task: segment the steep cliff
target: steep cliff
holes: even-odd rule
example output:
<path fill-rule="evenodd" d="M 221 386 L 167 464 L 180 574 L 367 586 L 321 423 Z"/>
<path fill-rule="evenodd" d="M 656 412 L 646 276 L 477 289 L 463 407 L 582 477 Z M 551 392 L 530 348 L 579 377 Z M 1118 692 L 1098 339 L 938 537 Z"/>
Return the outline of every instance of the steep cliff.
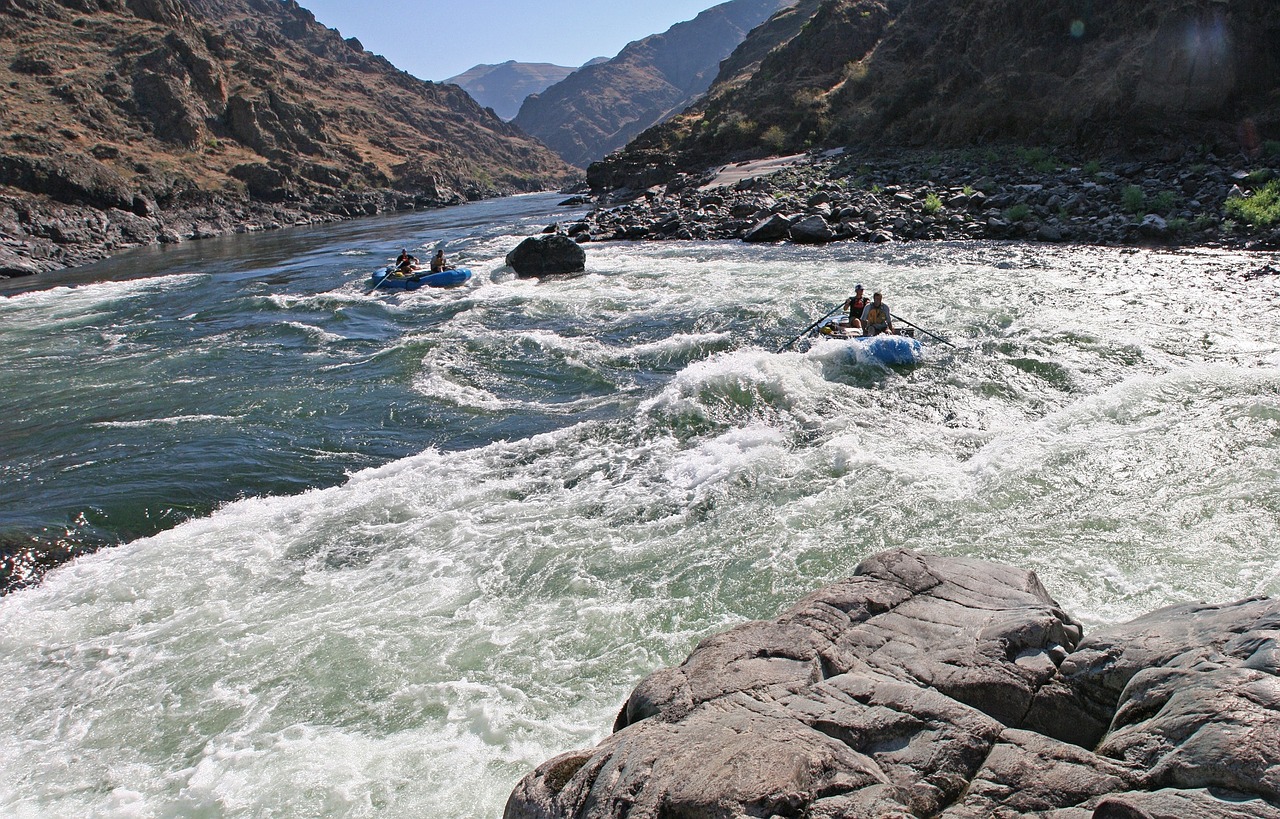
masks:
<path fill-rule="evenodd" d="M 1050 145 L 1067 144 L 1099 148 L 1162 149 L 1168 142 L 1234 142 L 1245 119 L 1273 139 L 1280 124 L 1280 6 L 1263 0 L 1188 0 L 1179 4 L 1140 0 L 1099 4 L 1088 0 L 992 0 L 966 8 L 941 0 L 911 0 L 865 67 L 831 90 L 829 138 L 867 140 L 876 135 L 901 143 L 957 145 L 999 139 Z"/>
<path fill-rule="evenodd" d="M 845 145 L 950 148 L 1000 143 L 1101 152 L 1164 154 L 1195 145 L 1250 151 L 1280 137 L 1280 8 L 1263 0 L 1191 0 L 1177 4 L 1140 0 L 1100 4 L 1087 0 L 997 0 L 960 4 L 937 0 L 825 0 L 797 6 L 794 13 L 813 12 L 803 25 L 765 43 L 755 31 L 738 50 L 752 70 L 718 78 L 704 100 L 681 115 L 640 135 L 627 150 L 592 169 L 589 177 L 598 188 L 654 180 L 655 169 L 690 170 L 737 158 Z"/>
<path fill-rule="evenodd" d="M 340 217 L 557 186 L 573 172 L 536 142 L 480 107 L 458 87 L 419 81 L 319 23 L 293 0 L 13 0 L 0 5 L 0 81 L 6 88 L 0 118 L 0 272 L 24 272 L 84 262 L 126 246 L 257 225 Z"/>
<path fill-rule="evenodd" d="M 615 59 L 582 69 L 543 93 L 527 98 L 514 122 L 522 129 L 540 139 L 569 163 L 582 167 L 621 147 L 643 130 L 684 109 L 707 89 L 716 75 L 720 61 L 728 57 L 752 30 L 778 11 L 795 4 L 796 0 L 731 0 L 699 14 L 694 20 L 678 24 L 665 32 L 629 44 Z"/>

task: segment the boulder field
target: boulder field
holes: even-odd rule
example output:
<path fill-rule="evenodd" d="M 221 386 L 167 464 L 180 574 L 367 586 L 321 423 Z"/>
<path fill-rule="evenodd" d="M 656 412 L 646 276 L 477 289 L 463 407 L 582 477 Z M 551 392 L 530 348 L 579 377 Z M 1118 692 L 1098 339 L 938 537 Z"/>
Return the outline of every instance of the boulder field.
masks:
<path fill-rule="evenodd" d="M 702 641 L 680 667 L 658 670 L 635 688 L 617 718 L 612 735 L 593 749 L 573 751 L 547 761 L 518 784 L 506 806 L 505 819 L 773 818 L 1045 817 L 1049 819 L 1141 819 L 1145 817 L 1280 817 L 1280 600 L 1259 597 L 1225 605 L 1181 604 L 1084 636 L 1080 625 L 1059 607 L 1032 572 L 974 559 L 942 557 L 895 549 L 863 560 L 852 577 L 818 590 L 772 621 L 747 623 Z"/>
<path fill-rule="evenodd" d="M 649 157 L 650 164 L 628 168 L 594 189 L 599 205 L 595 211 L 562 228 L 577 241 L 726 240 L 820 244 L 839 241 L 880 242 L 924 240 L 1010 240 L 1101 245 L 1203 246 L 1266 251 L 1280 249 L 1280 222 L 1273 211 L 1259 208 L 1252 223 L 1248 201 L 1269 202 L 1280 193 L 1280 155 L 1255 160 L 1190 152 L 1167 161 L 1121 159 L 1074 161 L 1035 151 L 984 152 L 952 151 L 874 154 L 858 151 L 831 152 L 744 164 L 743 177 L 727 183 L 735 166 L 709 169 L 699 174 L 678 174 L 667 184 L 652 184 L 652 180 L 672 173 L 670 157 Z M 757 174 L 746 173 L 753 166 L 766 166 Z"/>

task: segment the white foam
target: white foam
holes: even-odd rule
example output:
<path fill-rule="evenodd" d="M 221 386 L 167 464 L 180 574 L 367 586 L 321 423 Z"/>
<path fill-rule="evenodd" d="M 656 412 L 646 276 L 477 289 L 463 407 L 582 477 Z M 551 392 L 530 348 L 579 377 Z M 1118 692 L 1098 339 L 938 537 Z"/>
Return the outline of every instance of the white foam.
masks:
<path fill-rule="evenodd" d="M 214 422 L 235 422 L 241 419 L 236 416 L 230 416 L 207 414 L 198 414 L 126 421 L 112 421 L 92 422 L 87 426 L 99 428 L 117 428 L 121 429 L 142 428 L 157 426 L 176 426 L 180 424 Z"/>
<path fill-rule="evenodd" d="M 0 814 L 25 816 L 202 814 L 496 816 L 518 778 L 549 757 L 602 739 L 630 688 L 655 668 L 680 661 L 698 639 L 747 619 L 771 616 L 820 583 L 844 575 L 868 552 L 897 546 L 998 559 L 1034 568 L 1069 611 L 1098 623 L 1174 601 L 1280 592 L 1276 482 L 1280 424 L 1274 322 L 1228 322 L 1205 343 L 1169 313 L 1198 291 L 1204 269 L 1183 270 L 1182 257 L 1001 246 L 813 249 L 669 244 L 590 247 L 592 275 L 554 285 L 510 280 L 438 295 L 450 316 L 388 341 L 370 359 L 421 350 L 421 368 L 407 377 L 425 398 L 478 413 L 556 412 L 523 383 L 502 384 L 484 364 L 486 356 L 581 370 L 593 388 L 655 361 L 701 358 L 641 393 L 631 381 L 567 404 L 564 429 L 463 451 L 432 450 L 352 475 L 343 486 L 288 497 L 241 500 L 163 534 L 82 559 L 52 573 L 42 586 L 0 599 Z M 930 350 L 931 365 L 903 373 L 859 366 L 836 346 L 776 355 L 769 352 L 841 298 L 854 275 L 894 294 L 893 308 L 928 328 L 946 328 L 966 351 Z M 288 310 L 375 301 L 348 290 L 273 302 Z M 375 299 L 388 316 L 431 316 L 432 297 Z M 236 421 L 220 415 L 101 422 L 150 425 Z M 642 319 L 645 339 L 588 331 Z M 578 422 L 572 412 L 610 406 L 600 421 Z M 1268 307 L 1266 297 L 1244 294 L 1241 313 Z M 502 311 L 518 311 L 527 330 L 508 331 Z M 507 238 L 481 242 L 497 261 Z M 1106 300 L 1107 322 L 1090 312 L 1094 297 Z"/>

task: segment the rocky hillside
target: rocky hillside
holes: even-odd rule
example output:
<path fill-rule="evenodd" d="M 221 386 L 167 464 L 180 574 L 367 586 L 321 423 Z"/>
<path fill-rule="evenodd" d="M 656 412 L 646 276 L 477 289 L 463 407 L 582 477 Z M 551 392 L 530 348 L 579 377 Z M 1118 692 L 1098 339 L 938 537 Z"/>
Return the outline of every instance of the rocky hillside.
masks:
<path fill-rule="evenodd" d="M 699 14 L 694 20 L 678 24 L 665 32 L 629 44 L 614 60 L 582 69 L 545 92 L 527 99 L 513 122 L 545 143 L 571 164 L 582 167 L 622 147 L 643 130 L 684 109 L 707 89 L 717 74 L 720 61 L 728 57 L 750 32 L 779 10 L 795 5 L 796 0 L 731 0 Z"/>
<path fill-rule="evenodd" d="M 461 74 L 448 78 L 444 82 L 459 85 L 481 105 L 492 109 L 504 120 L 511 120 L 518 114 L 522 103 L 530 95 L 540 93 L 563 80 L 578 69 L 546 63 L 523 63 L 512 60 L 498 65 L 478 65 Z"/>
<path fill-rule="evenodd" d="M 593 184 L 604 188 L 650 181 L 665 162 L 667 175 L 730 159 L 843 145 L 955 148 L 1004 143 L 1089 153 L 1180 154 L 1187 147 L 1253 152 L 1280 136 L 1280 8 L 1263 0 L 1190 0 L 1176 4 L 1147 0 L 1100 4 L 1085 0 L 995 0 L 962 4 L 941 0 L 821 0 L 811 19 L 784 42 L 756 43 L 757 31 L 739 49 L 769 50 L 749 77 L 721 77 L 703 102 L 672 121 L 646 132 L 625 152 L 592 171 Z"/>
<path fill-rule="evenodd" d="M 442 205 L 479 197 L 559 186 L 573 172 L 542 146 L 480 107 L 458 87 L 419 81 L 319 23 L 293 0 L 11 0 L 0 5 L 0 80 L 7 90 L 0 102 L 0 276 L 80 264 L 132 245 L 338 218 L 393 209 Z"/>

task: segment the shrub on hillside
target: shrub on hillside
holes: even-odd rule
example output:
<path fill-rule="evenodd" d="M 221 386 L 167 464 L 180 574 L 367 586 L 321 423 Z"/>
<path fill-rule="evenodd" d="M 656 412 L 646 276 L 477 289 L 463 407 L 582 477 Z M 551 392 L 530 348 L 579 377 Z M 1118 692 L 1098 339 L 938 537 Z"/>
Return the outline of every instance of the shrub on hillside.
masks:
<path fill-rule="evenodd" d="M 1280 181 L 1271 181 L 1249 197 L 1228 199 L 1225 206 L 1226 216 L 1260 227 L 1267 227 L 1280 222 Z"/>
<path fill-rule="evenodd" d="M 1121 205 L 1124 210 L 1130 213 L 1138 214 L 1146 210 L 1146 197 L 1145 193 L 1141 187 L 1134 185 L 1130 185 L 1124 189 L 1121 195 Z"/>

